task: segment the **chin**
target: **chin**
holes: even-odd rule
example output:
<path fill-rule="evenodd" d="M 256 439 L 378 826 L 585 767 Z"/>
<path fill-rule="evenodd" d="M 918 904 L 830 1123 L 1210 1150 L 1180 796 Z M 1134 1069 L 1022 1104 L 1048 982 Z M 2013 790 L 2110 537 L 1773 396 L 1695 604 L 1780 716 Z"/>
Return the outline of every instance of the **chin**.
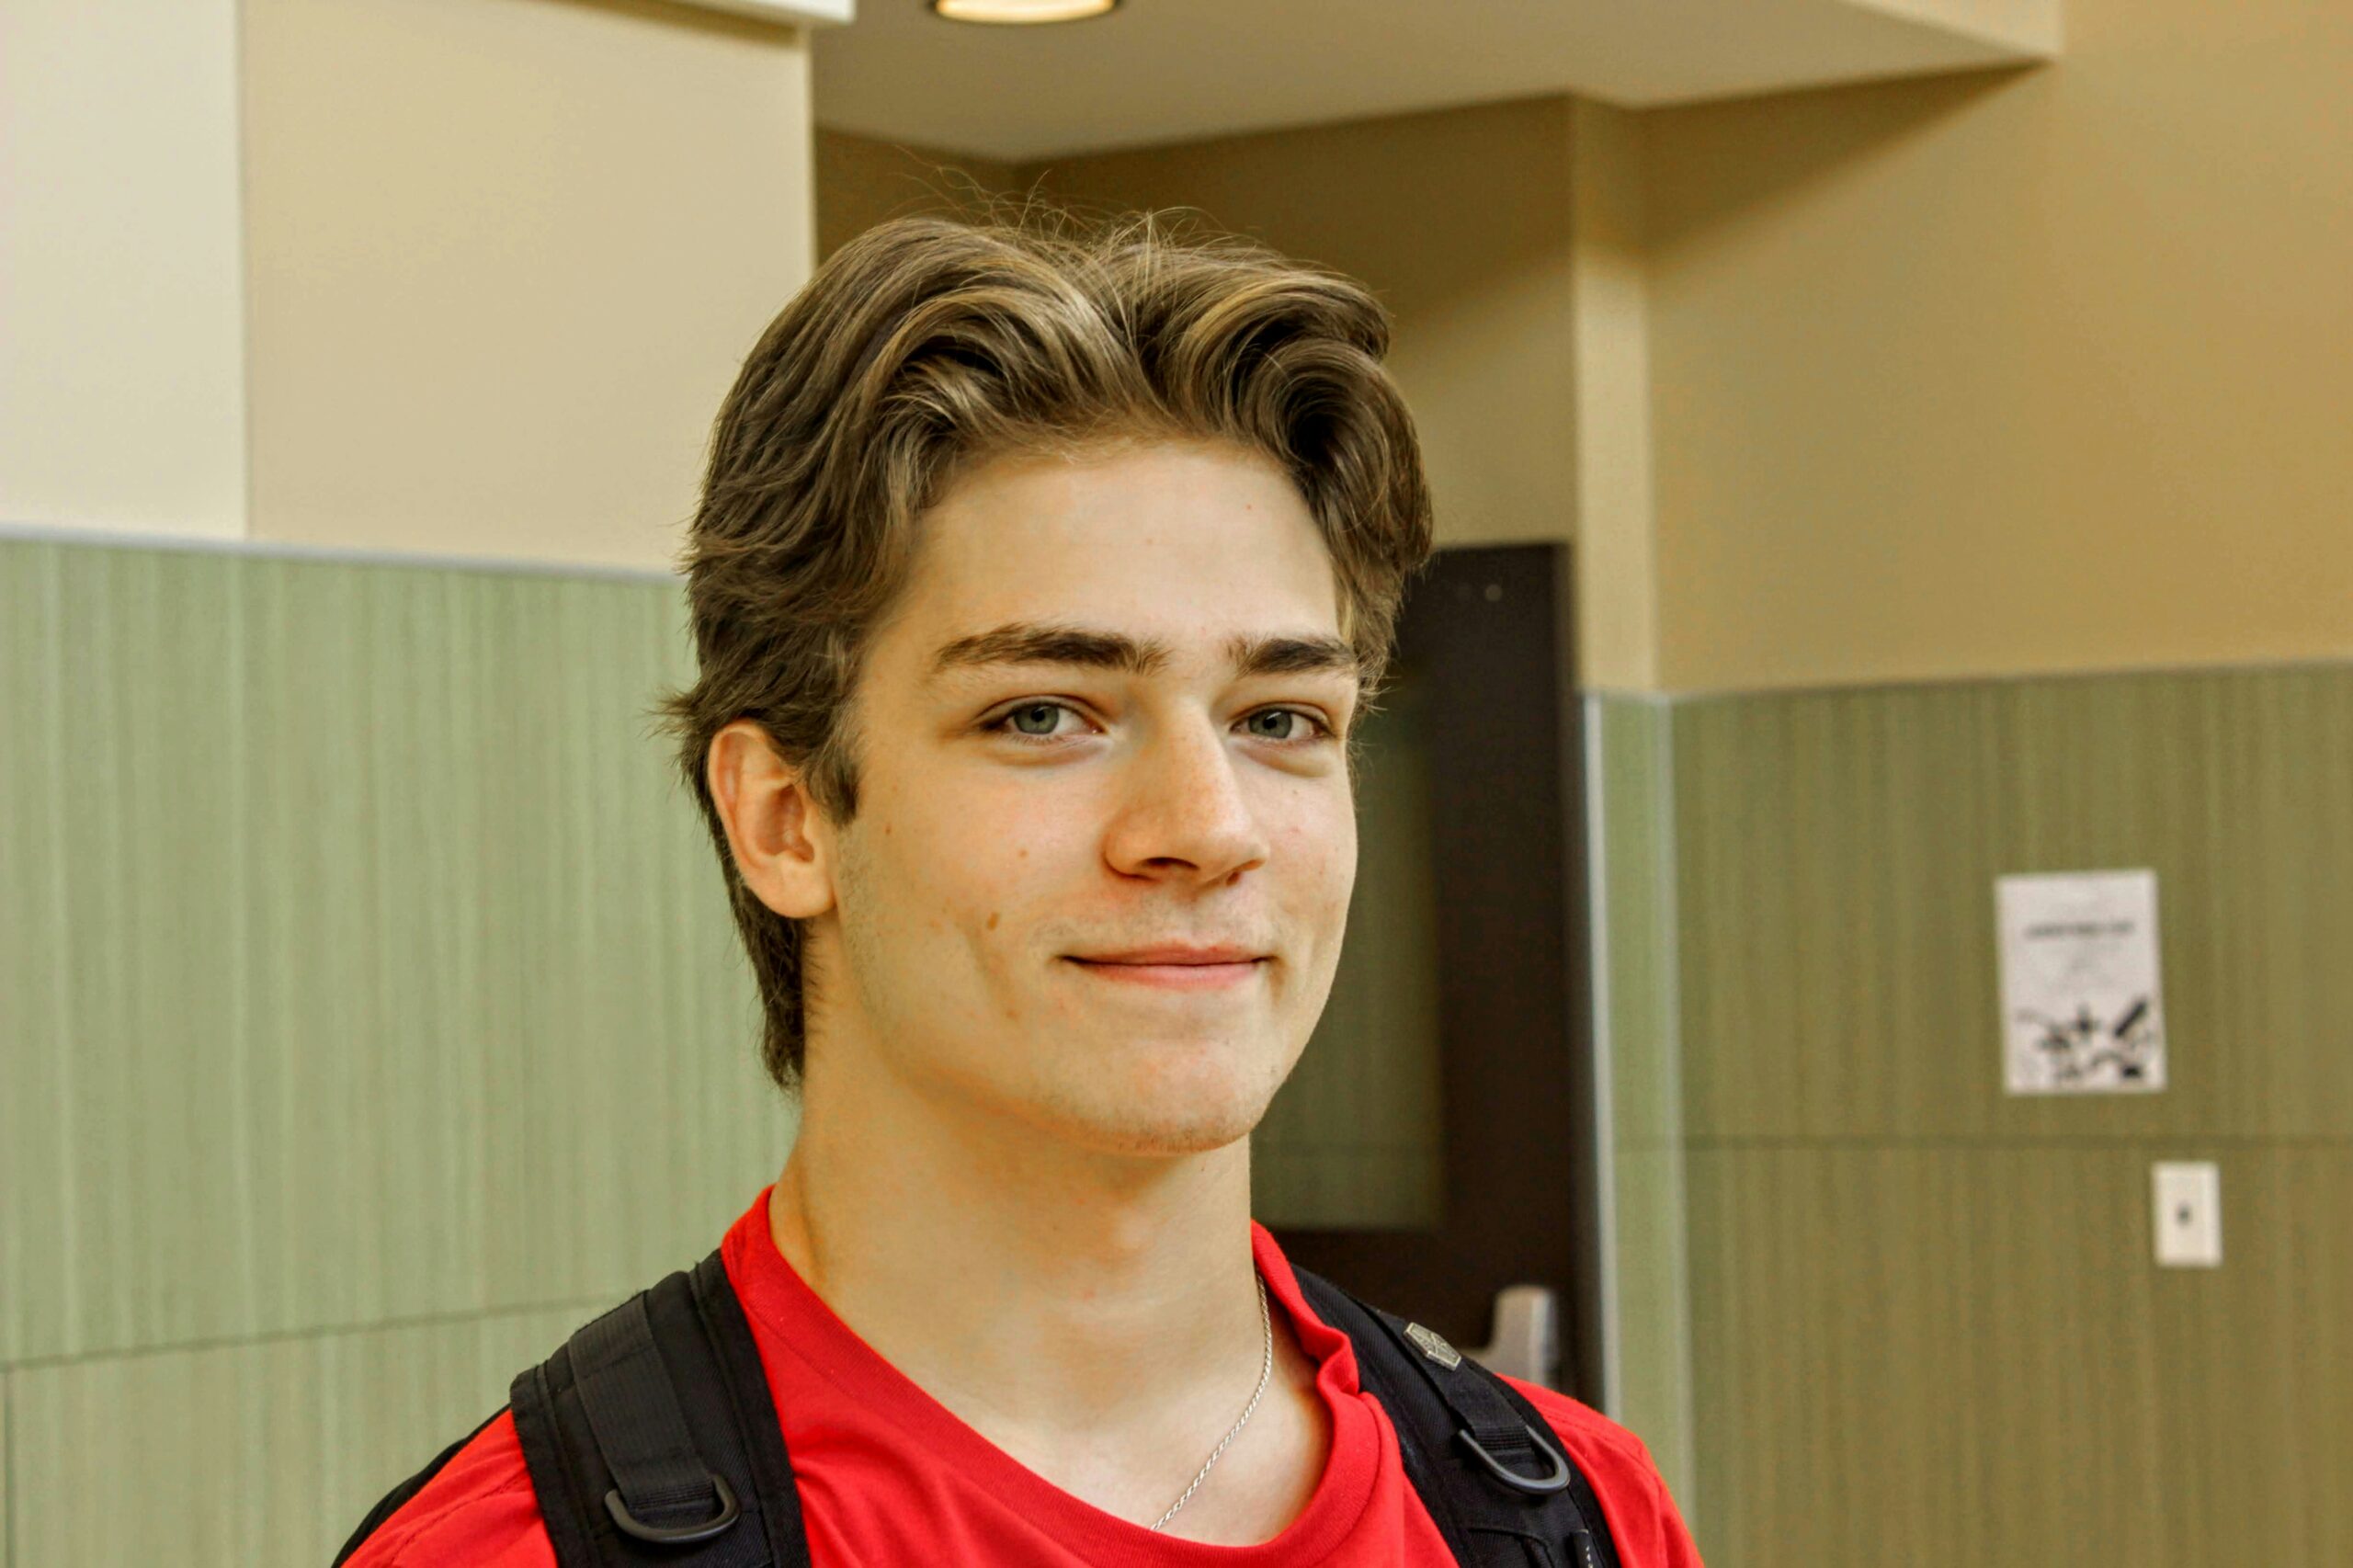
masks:
<path fill-rule="evenodd" d="M 1246 1138 L 1263 1117 L 1282 1077 L 1267 1072 L 1239 1071 L 1227 1062 L 1220 1070 L 1195 1073 L 1155 1071 L 1122 1086 L 1101 1082 L 1053 1098 L 1050 1117 L 1066 1137 L 1103 1153 L 1139 1157 L 1170 1157 L 1210 1153 Z"/>
<path fill-rule="evenodd" d="M 1211 1153 L 1246 1139 L 1260 1119 L 1261 1111 L 1248 1115 L 1160 1117 L 1142 1116 L 1101 1130 L 1107 1146 L 1115 1152 L 1139 1156 L 1174 1157 Z"/>

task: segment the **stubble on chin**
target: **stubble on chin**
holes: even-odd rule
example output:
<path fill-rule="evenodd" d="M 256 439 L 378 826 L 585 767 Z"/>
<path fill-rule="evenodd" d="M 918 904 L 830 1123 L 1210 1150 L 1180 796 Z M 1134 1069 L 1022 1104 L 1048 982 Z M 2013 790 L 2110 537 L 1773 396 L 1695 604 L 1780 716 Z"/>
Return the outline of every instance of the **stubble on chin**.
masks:
<path fill-rule="evenodd" d="M 1198 1058 L 1122 1078 L 1114 1074 L 1089 1083 L 1065 1083 L 1041 1096 L 1040 1117 L 1058 1134 L 1103 1153 L 1137 1158 L 1180 1157 L 1215 1152 L 1247 1137 L 1259 1122 L 1286 1074 L 1285 1064 L 1270 1060 L 1218 1062 Z"/>

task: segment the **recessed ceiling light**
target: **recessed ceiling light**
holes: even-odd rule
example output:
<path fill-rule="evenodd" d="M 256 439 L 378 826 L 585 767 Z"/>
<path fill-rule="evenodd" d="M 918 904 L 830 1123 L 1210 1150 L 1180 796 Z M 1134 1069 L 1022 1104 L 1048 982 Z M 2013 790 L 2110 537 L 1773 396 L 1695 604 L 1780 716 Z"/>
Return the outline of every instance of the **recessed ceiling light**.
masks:
<path fill-rule="evenodd" d="M 1073 21 L 1103 15 L 1113 9 L 1120 0 L 930 0 L 933 10 L 943 18 L 966 22 L 1007 25 L 1026 25 Z"/>

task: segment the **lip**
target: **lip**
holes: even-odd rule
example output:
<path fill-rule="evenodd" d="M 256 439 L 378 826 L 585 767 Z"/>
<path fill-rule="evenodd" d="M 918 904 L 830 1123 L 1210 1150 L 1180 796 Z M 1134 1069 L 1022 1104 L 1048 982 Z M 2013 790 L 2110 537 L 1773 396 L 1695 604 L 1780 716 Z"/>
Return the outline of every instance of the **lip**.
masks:
<path fill-rule="evenodd" d="M 1230 945 L 1197 946 L 1169 944 L 1131 950 L 1090 955 L 1069 955 L 1080 962 L 1148 966 L 1248 964 L 1266 955 L 1244 947 Z"/>
<path fill-rule="evenodd" d="M 1152 962 L 1129 960 L 1090 960 L 1071 956 L 1071 960 L 1086 972 L 1118 983 L 1139 984 L 1180 991 L 1216 990 L 1238 985 L 1254 980 L 1264 960 L 1245 954 L 1235 960 Z"/>

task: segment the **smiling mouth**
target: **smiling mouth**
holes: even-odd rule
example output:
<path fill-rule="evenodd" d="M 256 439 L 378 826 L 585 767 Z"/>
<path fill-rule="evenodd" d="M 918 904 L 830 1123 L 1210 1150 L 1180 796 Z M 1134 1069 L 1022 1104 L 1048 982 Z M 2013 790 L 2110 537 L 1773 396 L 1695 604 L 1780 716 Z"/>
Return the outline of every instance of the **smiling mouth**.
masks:
<path fill-rule="evenodd" d="M 1146 985 L 1164 989 L 1188 991 L 1220 990 L 1252 982 L 1267 960 L 1264 958 L 1212 962 L 1140 962 L 1087 960 L 1073 957 L 1068 960 L 1087 972 L 1116 983 Z"/>

